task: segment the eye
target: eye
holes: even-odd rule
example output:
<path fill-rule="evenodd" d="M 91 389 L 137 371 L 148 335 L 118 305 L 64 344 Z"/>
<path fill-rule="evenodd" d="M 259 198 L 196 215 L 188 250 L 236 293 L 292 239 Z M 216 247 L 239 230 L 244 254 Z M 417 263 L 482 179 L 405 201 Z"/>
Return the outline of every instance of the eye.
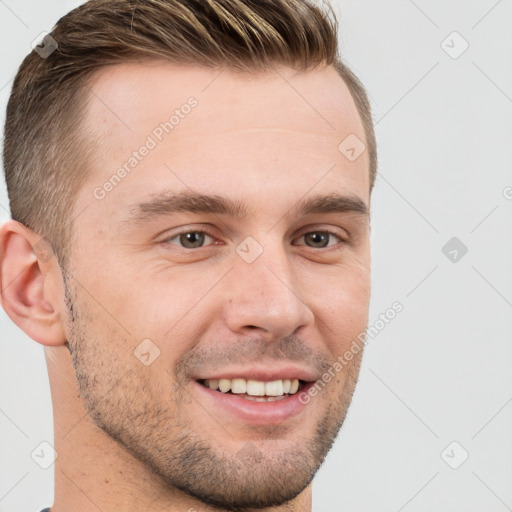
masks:
<path fill-rule="evenodd" d="M 193 249 L 203 247 L 207 239 L 214 240 L 210 235 L 203 231 L 188 231 L 174 236 L 163 241 L 166 243 L 171 243 L 176 245 L 180 245 L 187 249 Z"/>
<path fill-rule="evenodd" d="M 333 246 L 344 240 L 340 236 L 328 231 L 312 231 L 307 233 L 306 233 L 299 238 L 299 240 L 304 240 L 304 245 L 314 248 L 323 248 Z"/>

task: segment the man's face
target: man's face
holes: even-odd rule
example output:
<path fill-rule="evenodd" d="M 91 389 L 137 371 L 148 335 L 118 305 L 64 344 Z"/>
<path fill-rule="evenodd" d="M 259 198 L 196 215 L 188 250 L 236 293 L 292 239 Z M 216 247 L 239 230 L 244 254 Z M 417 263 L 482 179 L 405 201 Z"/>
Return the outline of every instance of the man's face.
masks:
<path fill-rule="evenodd" d="M 66 279 L 69 314 L 67 336 L 84 402 L 93 420 L 145 465 L 165 484 L 227 509 L 277 505 L 294 497 L 307 486 L 326 455 L 344 419 L 358 375 L 361 351 L 339 372 L 332 366 L 366 327 L 370 288 L 369 216 L 359 210 L 369 205 L 368 157 L 365 151 L 358 159 L 348 159 L 337 147 L 350 134 L 364 141 L 364 131 L 348 89 L 332 68 L 299 73 L 283 67 L 264 74 L 246 75 L 154 62 L 107 67 L 93 81 L 84 127 L 101 141 L 89 166 L 91 172 L 75 203 L 73 255 Z M 321 389 L 308 402 L 298 399 L 319 380 Z M 301 387 L 294 395 L 283 393 L 292 383 L 299 378 Z M 334 377 L 322 380 L 323 373 L 330 370 Z M 211 389 L 220 378 L 223 390 Z M 249 381 L 249 394 L 243 392 L 244 381 Z"/>

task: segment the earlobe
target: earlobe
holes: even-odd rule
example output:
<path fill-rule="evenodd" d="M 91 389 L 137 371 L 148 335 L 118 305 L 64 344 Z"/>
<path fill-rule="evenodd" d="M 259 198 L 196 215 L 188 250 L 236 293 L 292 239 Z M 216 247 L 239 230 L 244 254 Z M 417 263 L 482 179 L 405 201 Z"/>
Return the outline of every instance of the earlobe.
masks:
<path fill-rule="evenodd" d="M 55 273 L 61 273 L 58 265 L 48 257 L 51 246 L 37 234 L 17 221 L 9 220 L 0 227 L 0 294 L 2 306 L 11 319 L 28 335 L 37 342 L 47 346 L 63 345 L 66 341 L 61 316 L 63 300 L 58 294 L 54 287 L 49 286 L 49 282 L 58 277 Z"/>

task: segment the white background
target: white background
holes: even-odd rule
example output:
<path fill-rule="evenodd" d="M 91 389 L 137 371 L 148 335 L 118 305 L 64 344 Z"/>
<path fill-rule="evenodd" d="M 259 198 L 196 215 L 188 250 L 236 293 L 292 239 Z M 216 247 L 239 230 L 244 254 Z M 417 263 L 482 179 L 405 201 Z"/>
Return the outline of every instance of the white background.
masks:
<path fill-rule="evenodd" d="M 368 344 L 359 384 L 345 426 L 314 483 L 314 512 L 373 512 L 430 511 L 500 512 L 512 509 L 512 328 L 512 201 L 503 194 L 512 184 L 512 66 L 511 1 L 342 0 L 334 3 L 341 20 L 341 54 L 366 85 L 372 100 L 380 154 L 379 174 L 372 201 L 373 284 L 370 323 L 398 300 L 405 309 Z M 43 470 L 29 456 L 41 441 L 53 442 L 50 393 L 42 347 L 23 334 L 0 309 L 0 511 L 34 512 L 53 503 L 53 467 Z M 13 76 L 34 39 L 80 1 L 0 0 L 0 105 L 2 125 Z M 468 247 L 468 253 L 454 263 L 441 250 L 454 235 Z M 7 219 L 8 201 L 3 182 L 0 188 L 0 216 Z M 451 442 L 456 441 L 445 453 L 445 459 L 455 467 L 467 450 L 469 457 L 458 469 L 452 469 L 440 455 Z M 470 47 L 457 58 L 453 58 L 466 42 Z"/>

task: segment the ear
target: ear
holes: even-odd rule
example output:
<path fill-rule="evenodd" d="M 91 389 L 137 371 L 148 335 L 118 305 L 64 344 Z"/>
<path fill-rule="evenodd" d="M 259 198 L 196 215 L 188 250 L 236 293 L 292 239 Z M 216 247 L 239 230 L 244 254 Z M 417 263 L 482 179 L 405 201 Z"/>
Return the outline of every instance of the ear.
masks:
<path fill-rule="evenodd" d="M 43 238 L 17 221 L 9 220 L 0 227 L 0 297 L 2 306 L 10 318 L 30 337 L 43 345 L 50 346 L 64 345 L 66 340 L 63 323 L 65 308 L 61 271 L 50 244 Z"/>

